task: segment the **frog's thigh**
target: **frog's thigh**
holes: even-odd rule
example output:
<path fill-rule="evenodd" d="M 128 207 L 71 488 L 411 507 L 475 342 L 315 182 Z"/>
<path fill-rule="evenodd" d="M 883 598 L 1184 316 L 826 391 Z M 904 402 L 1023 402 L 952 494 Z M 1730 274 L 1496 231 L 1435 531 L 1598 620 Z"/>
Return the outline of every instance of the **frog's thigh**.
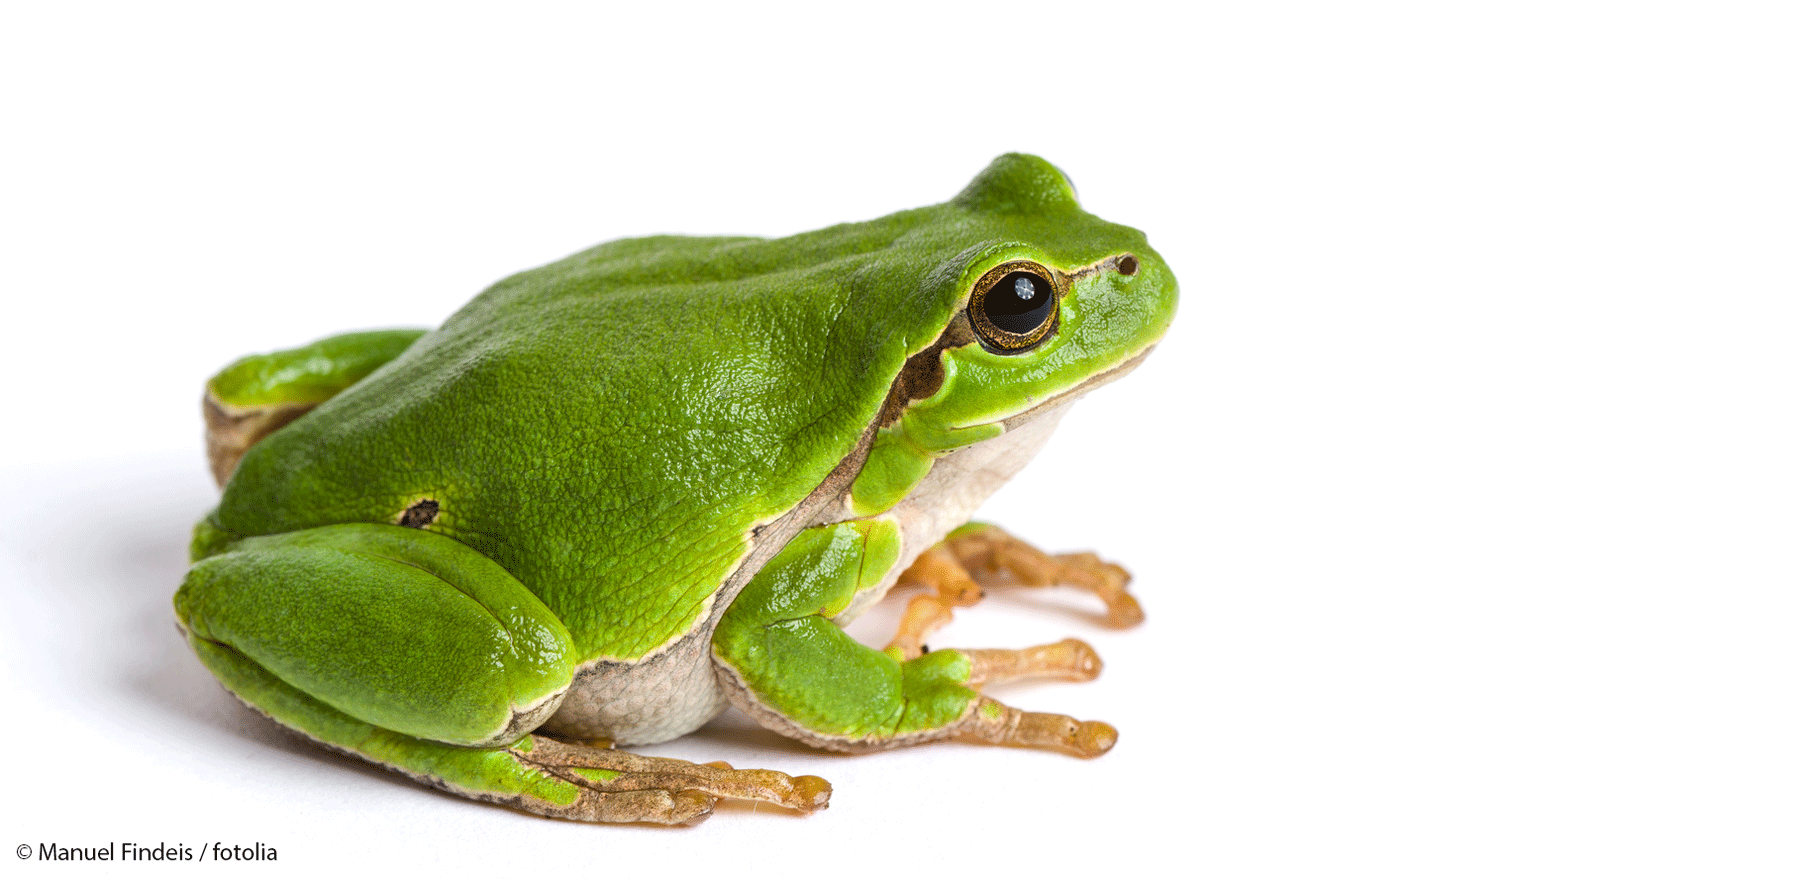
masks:
<path fill-rule="evenodd" d="M 591 821 L 681 823 L 706 815 L 718 797 L 752 798 L 807 811 L 826 805 L 830 789 L 824 780 L 758 769 L 736 770 L 565 744 L 527 733 L 554 710 L 574 673 L 575 652 L 568 633 L 550 611 L 503 568 L 451 538 L 398 526 L 364 524 L 326 527 L 278 536 L 247 539 L 193 567 L 176 599 L 177 614 L 202 662 L 238 697 L 281 723 L 332 747 L 392 768 L 439 788 L 549 816 Z"/>
<path fill-rule="evenodd" d="M 293 349 L 244 357 L 216 374 L 207 384 L 203 404 L 210 468 L 218 485 L 224 485 L 247 450 L 257 442 L 397 357 L 423 334 L 423 330 L 386 330 L 339 334 Z"/>
<path fill-rule="evenodd" d="M 908 661 L 855 643 L 833 620 L 858 593 L 876 585 L 890 571 L 901 550 L 895 525 L 887 518 L 842 523 L 804 531 L 761 570 L 732 603 L 714 633 L 715 667 L 731 700 L 765 726 L 809 743 L 840 751 L 868 750 L 961 736 L 1010 745 L 1050 747 L 1082 755 L 1098 755 L 1110 748 L 1117 735 L 1109 725 L 1050 714 L 1024 713 L 982 696 L 974 688 L 978 652 L 941 650 Z"/>
<path fill-rule="evenodd" d="M 538 735 L 527 735 L 508 747 L 478 748 L 454 746 L 399 734 L 344 714 L 283 681 L 236 650 L 192 636 L 190 641 L 201 659 L 232 693 L 277 721 L 335 749 L 400 771 L 420 781 L 467 797 L 504 804 L 528 812 L 567 819 L 602 822 L 686 823 L 710 813 L 717 797 L 739 797 L 773 801 L 802 811 L 826 805 L 829 786 L 817 777 L 792 777 L 771 771 L 726 769 L 555 742 Z"/>
<path fill-rule="evenodd" d="M 194 565 L 175 599 L 178 617 L 194 643 L 213 645 L 245 659 L 288 685 L 350 717 L 410 737 L 470 746 L 511 744 L 553 712 L 574 673 L 575 651 L 566 629 L 544 605 L 504 569 L 456 540 L 420 530 L 382 524 L 348 524 L 248 539 Z"/>

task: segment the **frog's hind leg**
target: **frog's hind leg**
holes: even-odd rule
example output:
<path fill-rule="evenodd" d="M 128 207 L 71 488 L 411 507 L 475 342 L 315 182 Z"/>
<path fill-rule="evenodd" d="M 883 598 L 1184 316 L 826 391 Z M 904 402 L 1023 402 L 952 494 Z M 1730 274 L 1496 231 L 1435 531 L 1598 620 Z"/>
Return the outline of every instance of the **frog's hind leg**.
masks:
<path fill-rule="evenodd" d="M 935 592 L 913 597 L 888 648 L 912 658 L 925 652 L 929 635 L 952 620 L 952 608 L 976 605 L 984 596 L 987 588 L 1075 586 L 1093 592 L 1107 605 L 1107 625 L 1122 628 L 1139 624 L 1145 616 L 1137 600 L 1127 592 L 1131 574 L 1118 565 L 1106 562 L 1089 552 L 1050 555 L 990 524 L 970 523 L 945 536 L 944 540 L 922 554 L 905 570 L 895 587 L 933 587 Z M 1092 678 L 1058 670 L 1047 675 Z M 1022 675 L 1040 675 L 1033 670 Z"/>
<path fill-rule="evenodd" d="M 298 348 L 241 358 L 211 378 L 206 387 L 203 404 L 210 468 L 218 485 L 225 485 L 247 448 L 397 357 L 426 331 L 412 329 L 361 332 L 332 336 Z"/>
<path fill-rule="evenodd" d="M 771 802 L 805 812 L 826 805 L 831 787 L 818 777 L 792 777 L 772 770 L 736 770 L 560 742 L 533 733 L 501 748 L 473 749 L 403 735 L 353 718 L 294 688 L 231 648 L 192 637 L 192 646 L 208 668 L 237 697 L 257 711 L 334 750 L 393 769 L 423 783 L 462 796 L 555 818 L 599 822 L 638 822 L 670 825 L 694 822 L 710 814 L 718 798 L 732 797 Z"/>
<path fill-rule="evenodd" d="M 560 705 L 577 665 L 572 639 L 558 618 L 508 571 L 454 539 L 417 529 L 383 524 L 345 524 L 239 540 L 194 565 L 175 599 L 177 618 L 199 658 L 235 696 L 279 722 L 328 746 L 452 792 L 549 816 L 592 821 L 680 823 L 705 815 L 718 797 L 754 798 L 808 811 L 827 803 L 828 783 L 761 770 L 738 771 L 562 743 L 531 734 Z"/>

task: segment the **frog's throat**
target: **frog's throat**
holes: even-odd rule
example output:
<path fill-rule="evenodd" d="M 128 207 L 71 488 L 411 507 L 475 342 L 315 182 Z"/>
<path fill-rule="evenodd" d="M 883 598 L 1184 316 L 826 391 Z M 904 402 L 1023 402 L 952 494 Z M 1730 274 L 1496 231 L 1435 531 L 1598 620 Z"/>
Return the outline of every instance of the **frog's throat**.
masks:
<path fill-rule="evenodd" d="M 1059 395 L 1046 399 L 1029 408 L 1006 417 L 966 426 L 958 426 L 955 431 L 996 424 L 1005 431 L 1012 430 L 1057 409 L 1069 406 L 1086 393 L 1118 379 L 1130 373 L 1153 352 L 1156 347 L 1154 343 L 1132 357 L 1088 378 Z"/>

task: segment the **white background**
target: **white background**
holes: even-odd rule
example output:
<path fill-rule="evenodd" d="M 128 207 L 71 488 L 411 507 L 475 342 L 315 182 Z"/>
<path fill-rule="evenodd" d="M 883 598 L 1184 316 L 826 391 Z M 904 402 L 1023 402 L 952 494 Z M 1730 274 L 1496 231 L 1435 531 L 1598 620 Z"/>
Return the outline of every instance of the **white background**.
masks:
<path fill-rule="evenodd" d="M 523 877 L 1094 877 L 1108 871 L 1228 878 L 1810 878 L 1820 871 L 1819 576 L 1819 30 L 1798 3 L 999 4 L 984 2 L 603 12 L 610 4 L 466 12 L 451 4 L 44 4 L 0 19 L 0 248 L 6 388 L 0 555 L 5 604 L 5 844 L 264 842 L 284 876 L 406 866 Z M 1101 760 L 947 744 L 857 758 L 823 756 L 728 717 L 654 753 L 819 774 L 835 783 L 833 807 L 808 818 L 731 802 L 695 829 L 605 828 L 539 820 L 445 796 L 317 751 L 255 719 L 218 688 L 175 635 L 168 598 L 183 575 L 188 528 L 212 503 L 196 406 L 202 379 L 232 358 L 354 328 L 434 324 L 492 280 L 609 238 L 657 232 L 786 234 L 947 199 L 1000 151 L 1042 154 L 1070 173 L 1090 211 L 1146 230 L 1183 285 L 1178 323 L 1144 368 L 1079 405 L 1047 452 L 983 512 L 1047 547 L 1093 547 L 1131 566 L 1152 619 L 1131 633 L 1108 633 L 1070 596 L 994 599 L 942 635 L 945 645 L 1021 645 L 1083 635 L 1108 662 L 1100 682 L 1005 689 L 1009 703 L 1116 722 L 1124 739 Z M 13 877 L 80 872 L 32 858 Z"/>

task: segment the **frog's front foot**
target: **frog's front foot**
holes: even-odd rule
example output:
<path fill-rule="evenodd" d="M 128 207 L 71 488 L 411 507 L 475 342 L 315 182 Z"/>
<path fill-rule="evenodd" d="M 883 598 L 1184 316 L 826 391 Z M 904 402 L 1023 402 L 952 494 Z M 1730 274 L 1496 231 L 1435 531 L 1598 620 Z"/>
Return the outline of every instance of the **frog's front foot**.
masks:
<path fill-rule="evenodd" d="M 1132 576 L 1124 568 L 1086 552 L 1050 555 L 990 524 L 971 523 L 956 530 L 939 543 L 922 554 L 903 572 L 896 587 L 931 587 L 936 592 L 913 597 L 887 650 L 900 652 L 908 659 L 925 653 L 929 635 L 951 621 L 953 608 L 976 605 L 985 595 L 985 588 L 1074 586 L 1094 592 L 1107 606 L 1107 625 L 1120 628 L 1138 625 L 1145 617 L 1137 600 L 1126 591 Z M 1093 677 L 1063 673 L 1071 678 L 1088 679 Z"/>
<path fill-rule="evenodd" d="M 705 764 L 648 756 L 532 735 L 530 751 L 513 750 L 515 758 L 533 770 L 576 786 L 578 794 L 574 801 L 563 806 L 542 802 L 516 805 L 548 816 L 602 822 L 692 823 L 706 817 L 720 798 L 735 798 L 772 803 L 804 813 L 828 806 L 832 786 L 821 777 L 789 775 L 765 769 L 736 769 L 719 762 Z"/>
<path fill-rule="evenodd" d="M 929 587 L 935 592 L 913 597 L 886 652 L 911 660 L 928 653 L 929 636 L 952 620 L 953 608 L 976 605 L 986 594 L 985 588 L 1074 586 L 1092 591 L 1106 604 L 1108 625 L 1125 628 L 1141 622 L 1144 616 L 1138 601 L 1127 592 L 1130 573 L 1087 552 L 1051 555 L 992 525 L 975 523 L 960 528 L 917 558 L 901 577 L 896 587 Z M 981 696 L 959 727 L 959 734 L 993 744 L 1055 749 L 1084 757 L 1096 757 L 1111 749 L 1117 741 L 1117 729 L 1104 722 L 1077 720 L 1061 714 L 1024 712 Z M 1053 644 L 1023 649 L 957 649 L 971 666 L 970 687 L 1028 677 L 1046 677 L 1085 681 L 1096 678 L 1103 666 L 1098 654 L 1082 640 L 1069 639 Z"/>
<path fill-rule="evenodd" d="M 804 532 L 757 575 L 731 605 L 714 634 L 714 660 L 722 688 L 735 705 L 766 727 L 816 746 L 843 752 L 862 752 L 962 737 L 994 744 L 1052 749 L 1088 758 L 1104 754 L 1117 742 L 1117 730 L 1105 723 L 1013 709 L 979 692 L 981 685 L 1034 676 L 1087 680 L 1099 675 L 1101 659 L 1083 642 L 1073 639 L 1028 649 L 924 649 L 919 637 L 940 625 L 915 624 L 913 649 L 894 644 L 881 651 L 862 647 L 835 622 L 855 594 L 884 579 L 886 567 L 869 563 L 895 554 L 897 535 L 890 521 L 851 521 Z M 943 597 L 977 599 L 977 586 L 960 561 L 972 554 L 951 555 Z M 1028 547 L 997 530 L 986 528 L 985 548 Z M 1123 596 L 1123 570 L 1116 570 L 1116 596 Z"/>
<path fill-rule="evenodd" d="M 1113 725 L 1098 721 L 1080 721 L 1066 715 L 1020 711 L 984 697 L 958 728 L 961 735 L 991 744 L 1053 749 L 1088 759 L 1102 755 L 1116 745 L 1118 734 Z"/>
<path fill-rule="evenodd" d="M 1087 758 L 1101 756 L 1115 745 L 1119 734 L 1111 724 L 1097 721 L 1081 721 L 1062 714 L 1028 712 L 1009 707 L 982 695 L 962 720 L 956 734 L 991 744 L 1052 749 Z M 1018 650 L 1000 649 L 953 649 L 971 666 L 966 685 L 976 689 L 982 685 L 1030 677 L 1047 677 L 1086 681 L 1097 677 L 1103 664 L 1092 648 L 1079 639 L 1067 639 L 1057 643 Z"/>

